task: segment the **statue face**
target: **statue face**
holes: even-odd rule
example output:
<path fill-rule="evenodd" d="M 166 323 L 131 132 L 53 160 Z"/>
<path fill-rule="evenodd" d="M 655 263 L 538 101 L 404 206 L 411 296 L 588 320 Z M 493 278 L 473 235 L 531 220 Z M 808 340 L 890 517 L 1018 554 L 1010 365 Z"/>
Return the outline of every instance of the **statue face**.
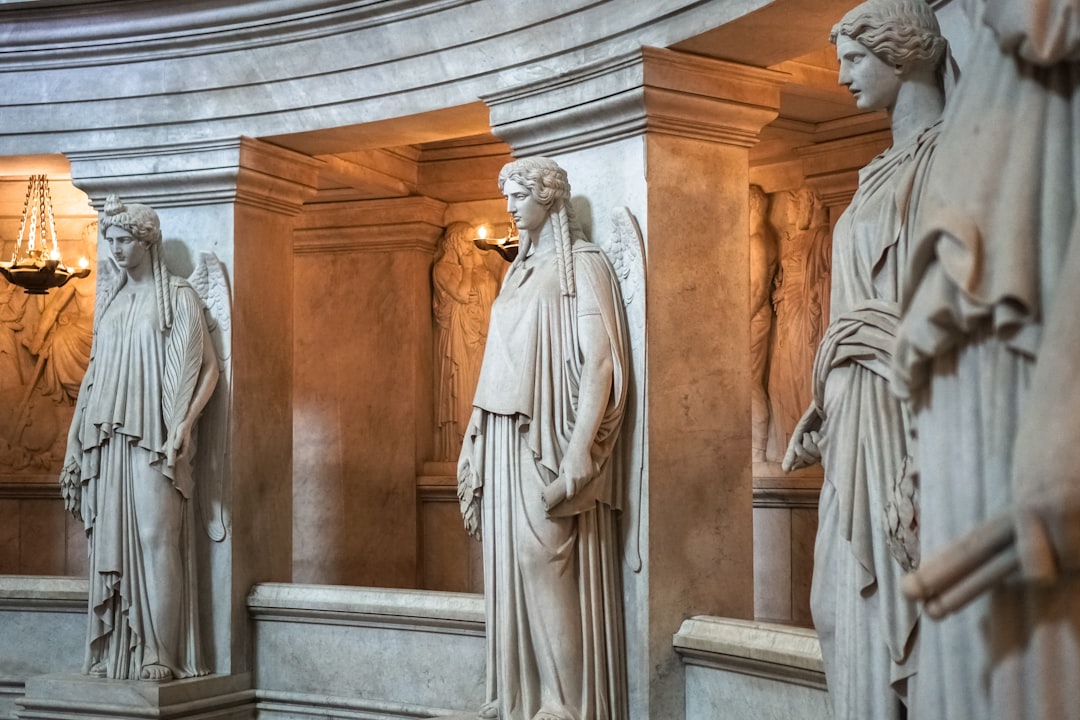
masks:
<path fill-rule="evenodd" d="M 858 108 L 867 111 L 890 109 L 895 105 L 902 81 L 897 68 L 885 62 L 856 40 L 846 35 L 840 34 L 836 42 L 837 56 L 840 63 L 839 84 L 846 86 L 854 97 Z"/>
<path fill-rule="evenodd" d="M 549 209 L 537 201 L 532 195 L 529 189 L 512 180 L 507 180 L 504 185 L 503 193 L 507 200 L 507 210 L 511 215 L 519 229 L 538 234 L 546 221 L 549 214 Z"/>
<path fill-rule="evenodd" d="M 110 251 L 118 266 L 123 270 L 130 271 L 139 267 L 149 260 L 149 251 L 147 246 L 122 227 L 116 226 L 111 226 L 105 230 L 105 238 L 109 246 Z"/>

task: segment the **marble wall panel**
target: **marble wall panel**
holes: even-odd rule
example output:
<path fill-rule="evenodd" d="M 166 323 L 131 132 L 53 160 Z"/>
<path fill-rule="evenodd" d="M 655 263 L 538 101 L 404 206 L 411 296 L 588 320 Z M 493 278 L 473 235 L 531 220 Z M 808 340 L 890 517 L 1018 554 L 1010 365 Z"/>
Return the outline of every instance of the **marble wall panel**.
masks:
<path fill-rule="evenodd" d="M 302 253 L 295 260 L 294 531 L 294 581 L 410 588 L 415 584 L 417 567 L 416 496 L 417 455 L 431 440 L 430 398 L 431 376 L 430 253 L 419 250 L 393 250 L 381 252 Z"/>

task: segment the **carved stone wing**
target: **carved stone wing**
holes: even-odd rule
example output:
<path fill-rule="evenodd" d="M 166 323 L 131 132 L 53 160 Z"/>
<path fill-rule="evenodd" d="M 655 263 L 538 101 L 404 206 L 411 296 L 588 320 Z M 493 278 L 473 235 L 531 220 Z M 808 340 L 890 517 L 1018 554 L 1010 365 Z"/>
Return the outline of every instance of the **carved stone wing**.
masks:
<path fill-rule="evenodd" d="M 199 425 L 199 451 L 196 456 L 197 499 L 206 532 L 212 540 L 219 542 L 225 540 L 228 525 L 225 503 L 225 477 L 229 447 L 229 434 L 222 430 L 228 426 L 231 402 L 231 296 L 226 268 L 213 252 L 201 252 L 189 281 L 205 303 L 209 331 L 221 372 L 215 391 L 204 409 Z"/>
<path fill-rule="evenodd" d="M 625 559 L 631 571 L 638 572 L 642 569 L 641 544 L 645 451 L 646 404 L 645 391 L 647 382 L 646 349 L 646 297 L 645 290 L 646 274 L 644 241 L 636 220 L 627 207 L 617 207 L 611 213 L 612 231 L 606 238 L 601 235 L 598 243 L 611 259 L 621 290 L 625 307 L 631 352 L 631 361 L 626 412 L 624 419 L 616 472 L 620 472 L 626 481 L 626 505 L 622 530 Z"/>

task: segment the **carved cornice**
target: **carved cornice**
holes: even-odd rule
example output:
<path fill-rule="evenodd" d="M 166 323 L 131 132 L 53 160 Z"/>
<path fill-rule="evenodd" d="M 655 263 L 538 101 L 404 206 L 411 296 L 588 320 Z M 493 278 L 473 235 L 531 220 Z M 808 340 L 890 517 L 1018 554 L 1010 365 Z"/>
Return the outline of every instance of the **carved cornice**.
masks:
<path fill-rule="evenodd" d="M 224 141 L 180 143 L 174 145 L 103 151 L 74 152 L 67 154 L 71 162 L 73 184 L 89 196 L 94 207 L 100 210 L 108 193 L 116 193 L 127 199 L 160 208 L 227 203 L 243 204 L 287 215 L 294 215 L 300 211 L 305 198 L 314 192 L 322 163 L 307 156 L 248 138 L 236 138 Z"/>
<path fill-rule="evenodd" d="M 443 231 L 446 203 L 422 195 L 404 198 L 343 202 L 309 206 L 297 220 L 294 229 L 294 252 L 298 254 L 331 254 L 340 253 L 417 251 L 432 254 Z"/>
<path fill-rule="evenodd" d="M 787 80 L 787 74 L 655 48 L 643 48 L 596 63 L 573 72 L 524 84 L 482 97 L 489 106 L 494 133 L 510 145 L 518 156 L 567 152 L 636 136 L 649 132 L 748 147 L 756 142 L 759 130 L 778 115 L 780 89 Z"/>

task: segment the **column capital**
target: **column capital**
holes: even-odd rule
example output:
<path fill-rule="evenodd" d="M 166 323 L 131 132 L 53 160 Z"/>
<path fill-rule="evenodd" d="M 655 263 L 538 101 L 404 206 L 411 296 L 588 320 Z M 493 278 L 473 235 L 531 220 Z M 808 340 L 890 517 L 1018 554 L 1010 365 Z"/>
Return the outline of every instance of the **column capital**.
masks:
<path fill-rule="evenodd" d="M 762 127 L 778 116 L 781 89 L 789 75 L 779 72 L 657 48 L 643 47 L 629 53 L 585 66 L 576 71 L 511 88 L 482 98 L 489 107 L 493 132 L 510 145 L 518 156 L 569 152 L 648 133 L 678 136 L 743 147 L 753 146 Z"/>
<path fill-rule="evenodd" d="M 246 137 L 238 137 L 233 139 L 114 150 L 69 152 L 73 184 L 90 196 L 93 207 L 100 209 L 108 192 L 120 194 L 127 200 L 140 202 L 159 208 L 228 203 L 244 204 L 286 215 L 299 214 L 304 202 L 315 190 L 322 162 L 299 153 Z"/>

